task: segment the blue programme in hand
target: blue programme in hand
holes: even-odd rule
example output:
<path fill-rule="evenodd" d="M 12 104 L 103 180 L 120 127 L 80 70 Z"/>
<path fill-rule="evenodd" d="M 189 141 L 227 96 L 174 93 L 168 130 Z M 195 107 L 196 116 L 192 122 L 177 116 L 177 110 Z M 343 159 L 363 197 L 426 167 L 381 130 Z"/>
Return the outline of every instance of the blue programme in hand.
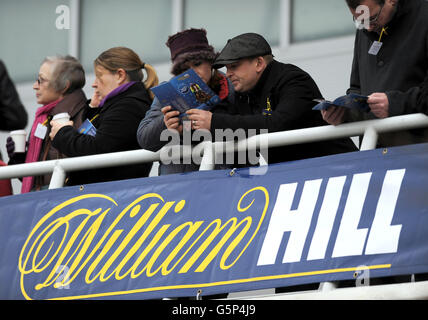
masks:
<path fill-rule="evenodd" d="M 337 106 L 344 107 L 352 109 L 358 109 L 365 112 L 369 112 L 370 110 L 367 100 L 369 98 L 366 96 L 355 94 L 350 94 L 343 96 L 339 97 L 333 101 L 321 100 L 317 99 L 313 101 L 320 102 L 311 109 L 316 110 L 325 110 L 332 106 Z"/>

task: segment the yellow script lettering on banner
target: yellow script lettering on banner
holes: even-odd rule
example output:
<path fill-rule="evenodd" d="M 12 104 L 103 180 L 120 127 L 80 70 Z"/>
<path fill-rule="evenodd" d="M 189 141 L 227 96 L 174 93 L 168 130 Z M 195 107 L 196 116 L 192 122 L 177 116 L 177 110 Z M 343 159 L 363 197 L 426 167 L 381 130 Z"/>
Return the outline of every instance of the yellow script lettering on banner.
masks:
<path fill-rule="evenodd" d="M 32 299 L 27 293 L 26 283 L 37 281 L 34 288 L 37 292 L 47 287 L 60 288 L 69 285 L 78 278 L 88 285 L 109 280 L 122 281 L 127 284 L 129 280 L 144 276 L 148 278 L 158 275 L 167 276 L 173 273 L 204 272 L 213 261 L 220 261 L 216 267 L 223 269 L 231 268 L 243 255 L 258 232 L 266 214 L 269 203 L 269 195 L 265 187 L 256 187 L 244 193 L 237 204 L 238 217 L 232 217 L 225 222 L 219 218 L 209 221 L 185 221 L 183 216 L 178 226 L 163 222 L 166 216 L 184 213 L 187 205 L 185 200 L 173 201 L 165 201 L 161 195 L 154 193 L 148 193 L 139 197 L 117 214 L 118 203 L 110 197 L 102 194 L 90 194 L 76 197 L 59 204 L 50 211 L 35 225 L 22 248 L 19 258 L 19 266 L 21 291 L 25 298 Z M 256 206 L 263 210 L 243 217 L 252 208 L 260 191 L 263 198 L 264 204 Z M 85 208 L 85 200 L 91 200 L 91 208 L 95 198 L 97 209 Z M 252 220 L 255 216 L 259 217 L 257 222 Z M 61 294 L 66 294 L 65 290 L 61 290 Z"/>

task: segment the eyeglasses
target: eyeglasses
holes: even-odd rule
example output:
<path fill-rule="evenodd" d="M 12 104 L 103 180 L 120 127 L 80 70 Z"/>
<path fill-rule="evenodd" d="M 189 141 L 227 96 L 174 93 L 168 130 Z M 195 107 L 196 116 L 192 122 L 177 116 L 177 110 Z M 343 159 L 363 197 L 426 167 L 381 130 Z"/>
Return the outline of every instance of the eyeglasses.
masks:
<path fill-rule="evenodd" d="M 372 16 L 369 17 L 369 25 L 374 25 L 378 20 L 384 7 L 384 4 L 382 4 L 380 9 L 379 11 L 376 15 Z M 356 16 L 353 16 L 353 20 L 355 24 L 359 26 L 364 25 L 364 21 L 359 20 L 354 17 Z"/>
<path fill-rule="evenodd" d="M 43 84 L 44 83 L 50 81 L 46 79 L 44 79 L 39 76 L 36 80 L 36 81 L 38 84 L 39 85 Z"/>

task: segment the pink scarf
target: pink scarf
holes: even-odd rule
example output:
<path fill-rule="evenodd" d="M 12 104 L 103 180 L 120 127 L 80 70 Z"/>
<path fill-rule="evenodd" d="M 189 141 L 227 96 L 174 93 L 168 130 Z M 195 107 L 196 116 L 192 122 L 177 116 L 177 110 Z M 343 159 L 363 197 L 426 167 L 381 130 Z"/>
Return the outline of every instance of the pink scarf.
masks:
<path fill-rule="evenodd" d="M 39 158 L 43 141 L 44 140 L 39 138 L 34 135 L 37 128 L 38 124 L 43 124 L 47 118 L 50 111 L 59 103 L 60 99 L 48 104 L 43 106 L 37 109 L 34 122 L 33 123 L 29 140 L 29 146 L 27 152 L 25 163 L 37 162 Z M 24 177 L 22 183 L 21 193 L 26 193 L 30 191 L 33 185 L 34 179 L 33 175 L 30 177 Z"/>

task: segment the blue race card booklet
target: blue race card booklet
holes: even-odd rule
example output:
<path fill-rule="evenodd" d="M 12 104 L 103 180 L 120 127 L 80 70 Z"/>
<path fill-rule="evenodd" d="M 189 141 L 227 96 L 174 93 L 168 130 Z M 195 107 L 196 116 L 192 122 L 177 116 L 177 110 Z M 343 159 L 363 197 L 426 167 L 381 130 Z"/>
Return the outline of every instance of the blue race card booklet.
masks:
<path fill-rule="evenodd" d="M 95 136 L 96 134 L 96 129 L 88 119 L 86 119 L 82 124 L 78 130 L 79 133 L 86 134 L 91 136 Z"/>
<path fill-rule="evenodd" d="M 209 110 L 218 103 L 220 102 L 220 98 L 213 91 L 196 73 L 193 69 L 190 69 L 185 72 L 173 78 L 169 82 L 164 82 L 155 87 L 151 88 L 152 91 L 159 100 L 163 106 L 170 106 L 179 111 L 181 115 L 188 110 L 194 108 Z"/>
<path fill-rule="evenodd" d="M 356 94 L 350 94 L 343 96 L 339 97 L 333 101 L 319 100 L 313 100 L 319 102 L 312 110 L 323 110 L 327 109 L 331 106 L 339 106 L 349 108 L 354 108 L 359 109 L 365 112 L 371 111 L 367 102 L 368 98 L 369 97 Z"/>

